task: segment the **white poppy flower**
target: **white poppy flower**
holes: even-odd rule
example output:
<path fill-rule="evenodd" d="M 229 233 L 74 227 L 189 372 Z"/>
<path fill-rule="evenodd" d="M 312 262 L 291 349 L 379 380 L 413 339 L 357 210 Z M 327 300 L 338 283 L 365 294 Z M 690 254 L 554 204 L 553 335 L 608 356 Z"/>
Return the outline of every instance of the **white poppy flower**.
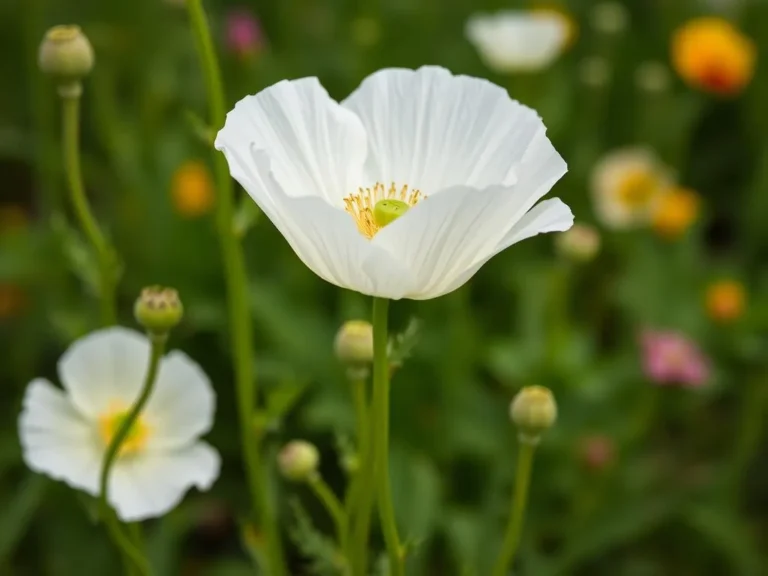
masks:
<path fill-rule="evenodd" d="M 603 224 L 611 228 L 619 229 L 630 228 L 649 224 L 654 212 L 660 200 L 672 185 L 672 175 L 651 150 L 643 148 L 627 148 L 612 152 L 599 161 L 593 169 L 591 186 L 596 214 Z"/>
<path fill-rule="evenodd" d="M 568 43 L 570 31 L 568 21 L 562 16 L 546 12 L 533 12 L 521 10 L 506 10 L 491 14 L 475 14 L 466 22 L 465 35 L 478 51 L 485 64 L 494 71 L 501 73 L 541 70 L 551 65 L 563 51 Z"/>
<path fill-rule="evenodd" d="M 216 148 L 223 151 L 233 174 L 283 235 L 302 261 L 327 282 L 365 294 L 393 299 L 429 299 L 453 291 L 468 281 L 487 260 L 508 246 L 540 233 L 567 230 L 574 220 L 569 208 L 556 198 L 534 205 L 566 171 L 566 165 L 546 136 L 544 124 L 534 111 L 510 99 L 505 90 L 485 80 L 453 75 L 443 68 L 425 67 L 418 70 L 388 69 L 373 74 L 341 104 L 331 99 L 315 77 L 281 82 L 237 103 L 215 141 Z M 374 206 L 384 198 L 396 199 L 407 212 L 384 227 L 375 217 Z"/>
<path fill-rule="evenodd" d="M 58 367 L 63 391 L 42 378 L 33 380 L 27 388 L 19 421 L 19 431 L 25 463 L 33 470 L 65 482 L 94 496 L 98 496 L 100 468 L 107 445 L 140 392 L 148 365 L 150 345 L 146 337 L 132 330 L 116 327 L 94 332 L 75 342 L 60 360 Z M 199 366 L 183 353 L 174 351 L 162 359 L 154 389 L 144 409 L 125 442 L 111 472 L 108 489 L 108 500 L 123 521 L 138 521 L 164 514 L 176 506 L 191 485 L 205 491 L 219 475 L 220 457 L 212 447 L 197 438 L 211 429 L 215 407 L 215 396 L 208 379 Z"/>

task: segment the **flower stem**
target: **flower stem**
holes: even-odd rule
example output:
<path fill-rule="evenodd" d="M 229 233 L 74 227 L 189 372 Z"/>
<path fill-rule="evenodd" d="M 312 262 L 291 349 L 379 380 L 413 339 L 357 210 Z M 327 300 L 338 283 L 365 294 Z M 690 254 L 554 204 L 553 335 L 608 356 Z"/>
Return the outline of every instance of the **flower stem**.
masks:
<path fill-rule="evenodd" d="M 314 474 L 309 477 L 308 484 L 326 509 L 333 520 L 341 549 L 346 555 L 347 523 L 347 515 L 341 503 L 319 474 Z"/>
<path fill-rule="evenodd" d="M 92 212 L 86 196 L 82 179 L 79 142 L 80 97 L 79 89 L 70 93 L 61 93 L 62 102 L 63 144 L 64 161 L 72 205 L 83 232 L 95 251 L 99 262 L 101 312 L 102 322 L 105 326 L 116 324 L 116 265 L 113 251 L 100 229 Z"/>
<path fill-rule="evenodd" d="M 493 570 L 493 576 L 505 576 L 514 559 L 519 543 L 524 517 L 535 449 L 535 442 L 521 441 L 516 470 L 514 494 L 510 516 L 501 550 Z"/>
<path fill-rule="evenodd" d="M 164 351 L 167 334 L 151 336 L 151 348 L 149 364 L 143 385 L 138 398 L 133 405 L 110 442 L 107 448 L 102 465 L 100 477 L 99 503 L 103 517 L 114 540 L 125 556 L 129 558 L 140 574 L 149 575 L 151 571 L 148 563 L 142 551 L 134 546 L 129 537 L 125 536 L 113 511 L 110 507 L 108 500 L 108 483 L 111 470 L 118 456 L 122 445 L 151 395 Z"/>
<path fill-rule="evenodd" d="M 269 576 L 286 576 L 286 570 L 279 532 L 267 489 L 267 478 L 261 458 L 259 441 L 252 428 L 253 417 L 257 395 L 256 382 L 253 370 L 252 343 L 253 339 L 247 297 L 247 278 L 242 251 L 234 230 L 234 190 L 225 157 L 217 153 L 214 158 L 214 172 L 217 189 L 216 220 L 225 270 L 232 337 L 236 387 L 241 433 L 241 444 L 251 498 L 260 526 L 266 537 L 266 553 Z M 187 0 L 187 7 L 207 90 L 211 126 L 215 129 L 222 127 L 225 120 L 225 108 L 223 87 L 221 75 L 208 24 L 201 0 Z"/>
<path fill-rule="evenodd" d="M 390 562 L 390 571 L 393 576 L 402 576 L 404 572 L 404 549 L 400 544 L 390 489 L 389 470 L 389 364 L 387 350 L 388 339 L 387 318 L 389 300 L 382 298 L 374 298 L 373 308 L 374 349 L 372 423 L 375 465 L 375 484 L 378 494 L 378 507 L 381 525 Z"/>

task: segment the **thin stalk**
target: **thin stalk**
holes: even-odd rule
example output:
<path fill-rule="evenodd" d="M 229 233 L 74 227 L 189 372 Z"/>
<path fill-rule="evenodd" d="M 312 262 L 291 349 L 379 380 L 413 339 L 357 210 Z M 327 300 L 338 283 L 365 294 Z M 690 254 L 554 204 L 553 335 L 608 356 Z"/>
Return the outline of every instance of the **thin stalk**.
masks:
<path fill-rule="evenodd" d="M 308 484 L 325 508 L 333 520 L 337 536 L 342 552 L 346 555 L 347 523 L 347 515 L 341 503 L 319 474 L 314 474 L 308 479 Z"/>
<path fill-rule="evenodd" d="M 374 298 L 373 309 L 374 353 L 372 420 L 375 466 L 375 485 L 377 489 L 379 517 L 390 562 L 390 573 L 394 576 L 402 576 L 404 572 L 404 550 L 400 543 L 391 495 L 389 475 L 389 402 L 390 389 L 389 382 L 389 364 L 387 352 L 388 334 L 387 326 L 388 300 L 383 298 Z"/>
<path fill-rule="evenodd" d="M 83 232 L 95 251 L 98 259 L 99 266 L 101 311 L 102 322 L 105 326 L 116 324 L 116 266 L 113 251 L 99 227 L 90 207 L 86 196 L 82 178 L 79 141 L 80 99 L 79 90 L 69 94 L 61 93 L 63 124 L 63 145 L 64 161 L 72 205 Z"/>
<path fill-rule="evenodd" d="M 516 468 L 515 485 L 510 516 L 501 550 L 493 570 L 493 576 L 505 576 L 514 559 L 520 541 L 527 500 L 535 448 L 535 443 L 521 441 L 519 454 Z"/>
<path fill-rule="evenodd" d="M 156 335 L 151 338 L 151 348 L 149 365 L 139 397 L 133 405 L 108 445 L 102 464 L 100 479 L 99 503 L 103 517 L 116 544 L 131 561 L 140 574 L 147 575 L 152 574 L 149 565 L 142 551 L 135 546 L 123 532 L 115 515 L 108 502 L 108 483 L 111 470 L 117 459 L 122 445 L 126 439 L 151 395 L 165 347 L 167 335 Z"/>
<path fill-rule="evenodd" d="M 253 337 L 247 298 L 247 276 L 241 247 L 234 231 L 234 188 L 224 156 L 216 153 L 214 157 L 214 173 L 217 190 L 216 221 L 224 264 L 232 339 L 237 398 L 241 432 L 241 444 L 246 470 L 250 495 L 260 527 L 265 535 L 269 576 L 286 576 L 287 572 L 274 511 L 269 498 L 267 477 L 261 457 L 259 440 L 253 430 L 252 425 L 257 395 L 256 379 L 253 371 L 252 346 Z M 207 90 L 211 126 L 217 129 L 224 125 L 226 111 L 221 74 L 208 23 L 201 0 L 187 0 L 187 7 Z"/>
<path fill-rule="evenodd" d="M 350 382 L 356 415 L 357 465 L 351 475 L 351 480 L 344 500 L 344 510 L 348 520 L 346 529 L 347 533 L 345 539 L 347 559 L 354 571 L 357 565 L 355 560 L 357 548 L 354 542 L 354 524 L 352 520 L 357 509 L 363 487 L 363 478 L 368 460 L 369 433 L 368 410 L 366 388 L 366 380 L 362 378 L 351 378 Z"/>

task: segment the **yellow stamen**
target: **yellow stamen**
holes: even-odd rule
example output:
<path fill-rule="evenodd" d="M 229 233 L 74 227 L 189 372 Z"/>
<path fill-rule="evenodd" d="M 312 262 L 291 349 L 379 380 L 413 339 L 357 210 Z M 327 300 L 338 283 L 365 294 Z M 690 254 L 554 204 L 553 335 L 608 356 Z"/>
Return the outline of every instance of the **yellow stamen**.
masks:
<path fill-rule="evenodd" d="M 137 453 L 145 447 L 149 437 L 150 429 L 140 416 L 134 423 L 128 433 L 121 446 L 119 454 L 121 456 Z M 128 415 L 128 410 L 111 410 L 99 419 L 99 431 L 105 446 L 109 444 Z"/>
<path fill-rule="evenodd" d="M 353 218 L 361 234 L 370 240 L 381 228 L 374 218 L 374 208 L 377 202 L 384 200 L 399 200 L 411 207 L 415 206 L 418 202 L 425 198 L 418 189 L 410 190 L 407 184 L 398 189 L 393 182 L 388 189 L 381 183 L 377 183 L 371 188 L 359 188 L 357 194 L 352 194 L 344 198 L 345 209 Z"/>
<path fill-rule="evenodd" d="M 655 174 L 642 170 L 636 170 L 628 173 L 622 180 L 617 190 L 617 196 L 619 201 L 627 207 L 631 209 L 644 209 L 655 199 L 661 188 L 659 180 Z"/>

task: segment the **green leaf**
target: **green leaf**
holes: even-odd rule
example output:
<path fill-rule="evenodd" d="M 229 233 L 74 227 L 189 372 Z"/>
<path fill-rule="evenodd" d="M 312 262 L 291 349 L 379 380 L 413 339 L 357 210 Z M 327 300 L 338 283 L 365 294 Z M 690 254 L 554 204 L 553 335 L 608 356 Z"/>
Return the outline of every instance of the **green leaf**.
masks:
<path fill-rule="evenodd" d="M 30 474 L 22 486 L 12 494 L 10 500 L 1 508 L 3 512 L 0 518 L 0 566 L 3 566 L 19 541 L 24 535 L 37 510 L 43 501 L 48 483 L 44 477 L 36 474 Z"/>
<path fill-rule="evenodd" d="M 743 523 L 728 510 L 718 509 L 705 506 L 699 506 L 689 509 L 683 516 L 684 521 L 697 531 L 707 540 L 707 544 L 722 555 L 732 568 L 727 573 L 733 576 L 750 576 L 761 572 L 762 559 L 760 551 L 755 547 L 751 536 Z"/>
<path fill-rule="evenodd" d="M 258 221 L 261 211 L 256 203 L 252 200 L 250 196 L 244 195 L 241 200 L 234 216 L 233 221 L 234 232 L 237 237 L 243 239 L 248 232 Z"/>
<path fill-rule="evenodd" d="M 309 382 L 300 382 L 286 381 L 267 390 L 266 395 L 266 409 L 269 416 L 274 419 L 280 419 L 284 417 L 298 401 L 309 385 Z"/>
<path fill-rule="evenodd" d="M 333 576 L 339 574 L 342 569 L 342 560 L 333 541 L 315 528 L 310 517 L 297 498 L 293 498 L 290 503 L 294 513 L 295 522 L 290 531 L 290 536 L 302 555 L 310 560 L 307 572 L 319 576 Z"/>

